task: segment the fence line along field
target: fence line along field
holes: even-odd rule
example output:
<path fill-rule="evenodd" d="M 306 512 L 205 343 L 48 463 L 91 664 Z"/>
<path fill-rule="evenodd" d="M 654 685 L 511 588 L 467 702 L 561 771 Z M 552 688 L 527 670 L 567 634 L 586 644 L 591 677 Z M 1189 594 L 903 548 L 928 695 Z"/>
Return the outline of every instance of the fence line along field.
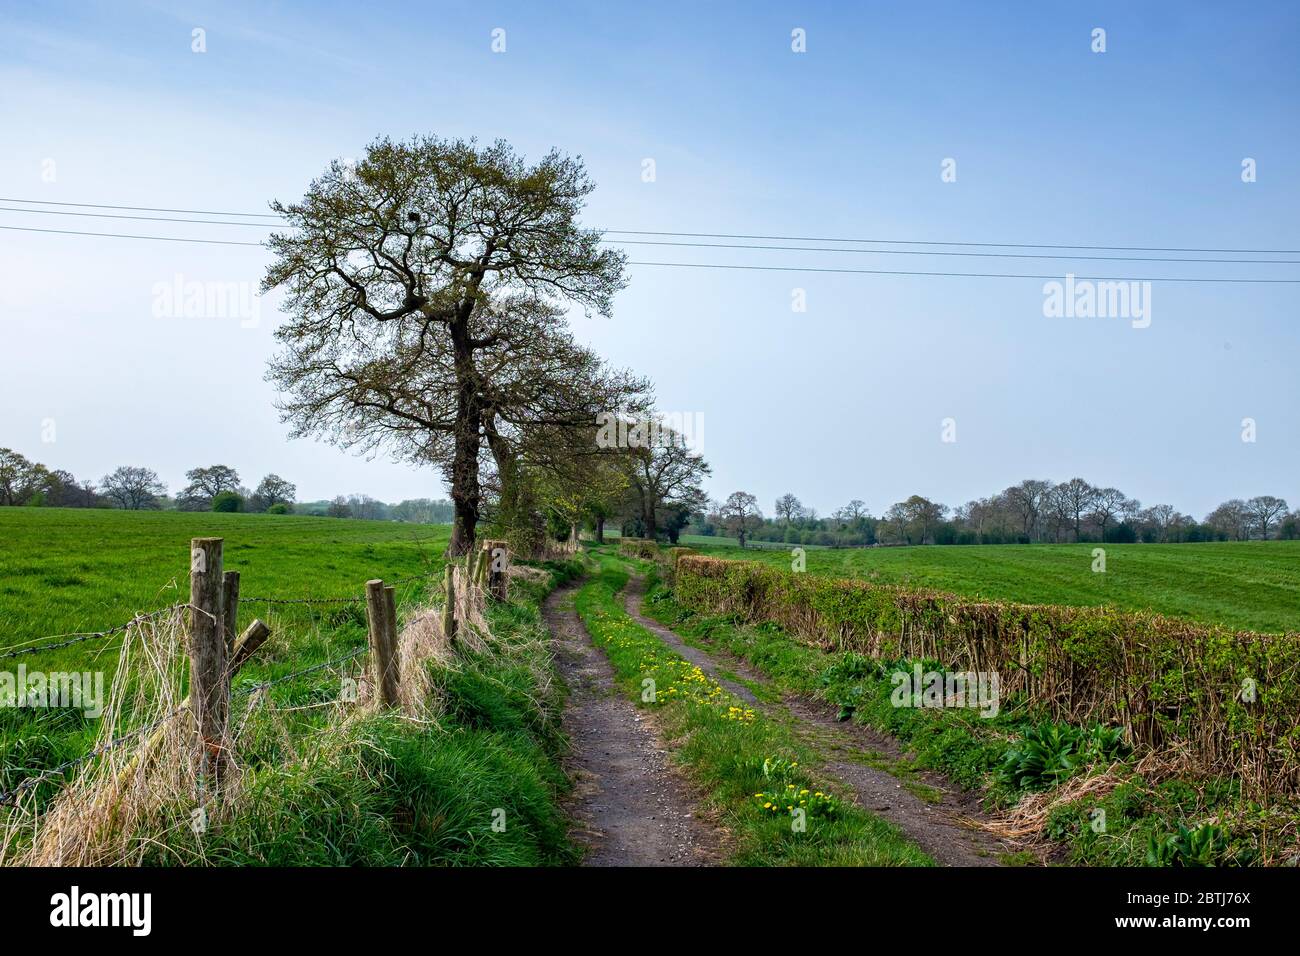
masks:
<path fill-rule="evenodd" d="M 240 675 L 248 682 L 275 682 L 306 669 L 308 675 L 276 689 L 279 697 L 310 703 L 322 693 L 336 696 L 340 667 L 325 666 L 367 646 L 366 582 L 377 577 L 396 584 L 395 601 L 402 606 L 422 598 L 444 566 L 442 555 L 450 533 L 446 527 L 357 520 L 274 515 L 0 508 L 0 651 L 10 669 L 22 666 L 27 673 L 97 672 L 107 688 L 113 681 L 127 624 L 138 615 L 190 602 L 190 538 L 224 537 L 226 568 L 241 575 L 237 634 L 258 617 L 270 625 L 274 638 Z M 44 709 L 0 707 L 0 792 L 82 756 L 95 745 L 99 721 L 75 709 Z M 42 802 L 56 794 L 64 779 L 56 773 L 36 793 Z M 91 635 L 112 630 L 106 638 Z"/>
<path fill-rule="evenodd" d="M 1300 540 L 1162 544 L 1105 544 L 1105 571 L 1095 570 L 1097 544 L 879 547 L 856 549 L 805 549 L 806 573 L 941 590 L 964 596 L 1025 603 L 1082 606 L 1110 605 L 1125 610 L 1151 610 L 1168 616 L 1262 632 L 1300 631 Z M 759 561 L 790 568 L 792 545 L 776 550 L 709 545 L 707 537 L 693 537 L 688 546 L 714 556 Z"/>
<path fill-rule="evenodd" d="M 49 635 L 100 630 L 123 623 L 136 614 L 188 600 L 189 572 L 185 550 L 176 545 L 193 537 L 216 536 L 226 539 L 226 563 L 241 572 L 244 601 L 240 625 L 266 612 L 248 599 L 266 594 L 278 598 L 356 596 L 369 578 L 382 577 L 392 580 L 439 573 L 449 532 L 445 526 L 284 515 L 7 508 L 0 510 L 0 652 Z M 72 647 L 41 664 L 81 661 L 83 649 Z M 291 605 L 282 605 L 280 614 L 291 613 Z"/>

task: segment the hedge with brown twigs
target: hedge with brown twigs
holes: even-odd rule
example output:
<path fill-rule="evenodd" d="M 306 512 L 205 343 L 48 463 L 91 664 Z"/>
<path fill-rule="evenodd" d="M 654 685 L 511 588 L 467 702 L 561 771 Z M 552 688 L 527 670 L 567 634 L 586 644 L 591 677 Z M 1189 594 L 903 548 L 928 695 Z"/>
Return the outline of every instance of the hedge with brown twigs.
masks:
<path fill-rule="evenodd" d="M 649 539 L 624 537 L 619 540 L 619 552 L 625 556 L 644 559 L 655 559 L 659 549 L 656 541 Z"/>
<path fill-rule="evenodd" d="M 1259 634 L 1104 607 L 1075 607 L 982 601 L 944 593 L 793 573 L 756 563 L 689 555 L 677 559 L 674 592 L 679 602 L 697 610 L 734 615 L 744 623 L 774 622 L 811 645 L 827 650 L 852 650 L 879 658 L 934 659 L 953 669 L 998 672 L 1003 695 L 1018 693 L 1057 720 L 1123 726 L 1136 746 L 1170 752 L 1185 759 L 1193 772 L 1237 775 L 1244 793 L 1257 797 L 1300 790 L 1300 633 Z"/>

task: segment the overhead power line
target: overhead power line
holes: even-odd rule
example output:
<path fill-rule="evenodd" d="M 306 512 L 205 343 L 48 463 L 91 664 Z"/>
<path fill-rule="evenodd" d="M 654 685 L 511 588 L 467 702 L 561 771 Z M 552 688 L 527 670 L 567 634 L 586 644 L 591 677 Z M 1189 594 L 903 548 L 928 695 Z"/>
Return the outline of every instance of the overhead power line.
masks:
<path fill-rule="evenodd" d="M 705 269 L 900 276 L 933 277 L 1060 279 L 1060 274 L 1037 274 L 861 269 L 814 266 L 790 266 L 644 261 L 630 260 L 629 265 Z M 0 230 L 87 237 L 113 238 L 215 245 L 265 248 L 264 243 L 245 241 L 208 239 L 202 238 L 112 233 L 19 226 L 0 225 Z M 1158 276 L 1093 276 L 1075 275 L 1078 279 L 1094 281 L 1136 281 L 1245 284 L 1300 284 L 1300 279 Z M 1109 261 L 1131 261 L 1124 257 L 1078 257 L 1103 259 Z M 1194 262 L 1211 260 L 1159 259 L 1151 261 Z M 700 244 L 707 248 L 730 248 L 711 244 Z M 1075 258 L 1046 256 L 1037 258 Z M 1246 260 L 1229 260 L 1240 263 Z"/>
<path fill-rule="evenodd" d="M 647 230 L 618 230 L 606 229 L 601 232 L 613 235 L 652 235 L 694 238 L 735 239 L 775 241 L 872 243 L 879 244 L 945 246 L 988 248 L 1080 249 L 1098 251 L 1180 252 L 1190 253 L 1300 254 L 1300 249 L 1264 249 L 1122 246 L 1078 244 L 1005 243 L 864 238 L 822 237 L 653 231 Z"/>
<path fill-rule="evenodd" d="M 0 229 L 11 231 L 19 231 L 52 234 L 150 240 L 202 244 L 208 244 L 242 246 L 263 247 L 263 243 L 226 240 L 145 235 L 107 233 L 0 225 Z"/>
<path fill-rule="evenodd" d="M 1025 259 L 1196 263 L 1237 264 L 1300 264 L 1300 259 L 1147 257 L 1131 256 L 1099 256 L 1080 254 L 1057 254 L 931 250 L 882 249 L 750 244 L 714 243 L 656 240 L 617 240 L 603 240 L 609 244 L 762 251 L 827 252 L 833 253 Z M 274 228 L 263 223 L 236 221 L 64 211 L 0 206 L 0 211 L 141 221 L 252 227 L 261 229 Z"/>
<path fill-rule="evenodd" d="M 895 276 L 998 278 L 1061 280 L 1062 274 L 1023 274 L 880 270 L 822 267 L 749 265 L 733 264 L 666 262 L 658 261 L 628 261 L 629 265 L 732 270 L 884 275 Z M 1276 279 L 1157 276 L 1092 276 L 1075 274 L 1075 280 L 1132 282 L 1136 281 L 1255 284 L 1300 284 L 1300 279 Z"/>
<path fill-rule="evenodd" d="M 132 211 L 162 212 L 205 215 L 218 215 L 283 219 L 279 214 L 269 213 L 253 213 L 150 207 L 103 204 L 63 202 L 9 198 L 0 197 L 0 202 L 8 202 L 28 204 L 51 205 L 70 207 L 106 209 L 122 209 Z"/>
<path fill-rule="evenodd" d="M 1061 274 L 1019 274 L 856 269 L 807 266 L 777 266 L 649 261 L 629 261 L 629 265 L 708 269 L 873 275 L 936 277 L 1059 279 Z M 264 248 L 263 243 L 211 239 L 131 234 L 124 234 L 0 225 L 0 230 L 32 232 L 36 233 L 220 245 Z M 1300 279 L 1185 277 L 1172 276 L 1156 277 L 1131 276 L 1111 277 L 1075 275 L 1077 279 L 1093 281 L 1134 281 L 1257 284 L 1300 284 Z"/>
<path fill-rule="evenodd" d="M 689 239 L 718 239 L 763 241 L 826 242 L 892 245 L 952 246 L 972 248 L 1078 249 L 1096 251 L 1205 253 L 1209 254 L 1300 255 L 1299 249 L 1122 246 L 1118 245 L 1081 244 L 1007 243 L 959 241 L 911 240 L 885 238 L 836 237 L 723 233 L 604 229 L 603 233 L 610 235 L 675 237 Z M 271 213 L 255 213 L 92 203 L 73 203 L 0 197 L 0 202 L 30 205 L 47 205 L 67 207 L 251 218 L 265 218 L 283 221 L 283 216 Z M 233 223 L 244 225 L 261 225 L 256 223 Z M 213 222 L 207 219 L 196 222 Z"/>
<path fill-rule="evenodd" d="M 638 245 L 722 249 L 821 252 L 888 255 L 903 255 L 1054 260 L 1072 260 L 1191 263 L 1290 264 L 1300 265 L 1300 259 L 1250 259 L 1110 256 L 1021 253 L 879 249 L 855 249 L 832 247 L 711 243 L 668 241 L 605 240 L 615 245 Z"/>
<path fill-rule="evenodd" d="M 276 228 L 276 225 L 258 222 L 149 216 L 143 216 L 119 214 L 79 212 L 60 210 L 36 209 L 26 209 L 8 206 L 0 206 L 0 211 L 15 212 L 23 214 L 38 214 L 140 221 L 167 222 L 206 225 L 231 225 L 257 228 L 261 229 Z"/>

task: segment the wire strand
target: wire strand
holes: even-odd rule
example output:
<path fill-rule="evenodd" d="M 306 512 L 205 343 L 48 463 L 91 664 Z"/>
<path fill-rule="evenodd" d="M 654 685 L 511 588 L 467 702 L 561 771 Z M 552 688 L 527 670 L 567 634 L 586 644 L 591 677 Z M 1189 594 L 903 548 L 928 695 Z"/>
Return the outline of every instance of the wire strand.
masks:
<path fill-rule="evenodd" d="M 700 248 L 845 253 L 858 254 L 933 256 L 1030 259 L 1192 263 L 1289 264 L 1300 265 L 1300 259 L 1247 259 L 1107 256 L 996 252 L 975 252 L 944 250 L 922 250 L 878 249 L 718 243 L 703 243 L 649 240 L 604 240 L 609 244 Z"/>
<path fill-rule="evenodd" d="M 807 236 L 641 230 L 603 229 L 603 233 L 611 235 L 676 237 L 681 238 L 734 239 L 765 241 L 826 242 L 899 245 L 953 246 L 979 248 L 1079 249 L 1101 251 L 1268 254 L 1300 255 L 1300 249 L 1218 248 L 1132 246 L 1084 244 L 1007 243 L 843 237 L 813 237 Z M 225 211 L 88 203 L 61 202 L 0 197 L 0 202 L 82 208 L 174 213 L 196 215 L 211 215 L 274 219 L 283 222 L 285 217 L 272 213 L 248 213 Z"/>
<path fill-rule="evenodd" d="M 637 266 L 658 266 L 682 268 L 845 274 L 931 277 L 1002 278 L 1062 280 L 1061 274 L 1021 274 L 885 270 L 795 266 L 776 266 L 648 261 L 629 260 L 627 264 Z M 1243 284 L 1298 284 L 1300 279 L 1230 278 L 1160 276 L 1097 276 L 1075 275 L 1074 279 L 1087 281 L 1224 283 Z"/>
<path fill-rule="evenodd" d="M 772 266 L 640 261 L 629 261 L 628 265 L 707 269 L 899 276 L 989 278 L 1061 279 L 1059 275 L 948 272 L 855 269 L 803 266 Z M 71 235 L 220 245 L 264 247 L 263 243 L 143 235 L 48 229 L 0 225 L 1 230 Z M 1300 279 L 1184 277 L 1170 276 L 1157 277 L 1135 276 L 1117 277 L 1077 276 L 1075 278 L 1090 281 L 1127 281 L 1251 284 L 1299 284 Z"/>

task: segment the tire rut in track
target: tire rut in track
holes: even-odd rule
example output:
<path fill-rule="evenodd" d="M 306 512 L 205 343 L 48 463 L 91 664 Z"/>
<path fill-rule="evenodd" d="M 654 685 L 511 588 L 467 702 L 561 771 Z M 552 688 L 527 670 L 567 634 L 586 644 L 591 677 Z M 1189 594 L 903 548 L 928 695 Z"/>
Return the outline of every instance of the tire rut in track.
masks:
<path fill-rule="evenodd" d="M 570 689 L 562 724 L 571 746 L 565 762 L 575 784 L 569 807 L 575 825 L 571 835 L 586 848 L 582 866 L 711 866 L 723 861 L 723 834 L 696 812 L 697 802 L 693 789 L 671 762 L 650 720 L 616 687 L 612 665 L 592 643 L 572 604 L 575 583 L 550 593 L 543 606 L 543 616 L 555 643 L 557 669 Z"/>
<path fill-rule="evenodd" d="M 823 770 L 854 793 L 859 806 L 895 824 L 939 864 L 950 866 L 1000 866 L 999 855 L 1024 848 L 1000 839 L 981 825 L 987 818 L 973 795 L 966 794 L 938 773 L 913 774 L 936 799 L 933 803 L 914 794 L 893 773 L 870 764 L 898 760 L 905 750 L 895 739 L 860 724 L 839 722 L 830 706 L 808 698 L 786 694 L 780 704 L 759 701 L 750 689 L 719 674 L 719 661 L 725 661 L 725 669 L 755 685 L 769 686 L 767 678 L 748 663 L 722 652 L 708 652 L 688 644 L 675 632 L 640 612 L 646 584 L 643 576 L 633 574 L 624 593 L 626 611 L 636 621 L 735 695 L 775 718 L 789 721 L 797 735 L 824 758 Z M 839 755 L 853 755 L 859 759 L 842 759 Z"/>

